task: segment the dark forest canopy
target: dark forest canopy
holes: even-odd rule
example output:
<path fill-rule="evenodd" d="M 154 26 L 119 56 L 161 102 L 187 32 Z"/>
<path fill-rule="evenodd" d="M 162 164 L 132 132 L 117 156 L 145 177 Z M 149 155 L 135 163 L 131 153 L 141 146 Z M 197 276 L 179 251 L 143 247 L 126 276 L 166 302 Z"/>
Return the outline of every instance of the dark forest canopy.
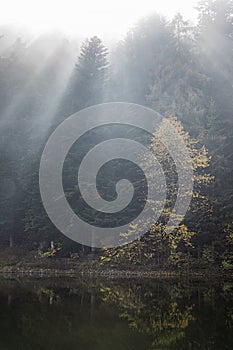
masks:
<path fill-rule="evenodd" d="M 185 223 L 191 232 L 196 232 L 192 235 L 190 246 L 186 246 L 184 242 L 180 242 L 176 248 L 175 264 L 187 263 L 187 259 L 204 266 L 214 263 L 225 268 L 233 267 L 233 152 L 233 4 L 231 0 L 213 1 L 209 0 L 200 2 L 197 8 L 198 14 L 198 22 L 195 26 L 184 20 L 180 13 L 170 21 L 158 14 L 154 14 L 142 20 L 126 34 L 125 38 L 110 50 L 96 35 L 85 40 L 80 46 L 60 36 L 41 36 L 29 44 L 20 37 L 10 46 L 6 46 L 6 33 L 0 40 L 0 53 L 0 145 L 1 149 L 0 162 L 0 183 L 1 223 L 0 240 L 1 245 L 22 246 L 29 250 L 38 249 L 45 252 L 49 251 L 50 241 L 54 241 L 60 256 L 69 256 L 84 249 L 60 234 L 49 220 L 41 202 L 38 181 L 38 173 L 41 154 L 48 137 L 60 122 L 73 113 L 85 107 L 104 102 L 115 101 L 123 101 L 137 103 L 150 107 L 165 116 L 175 118 L 189 135 L 197 140 L 199 150 L 203 146 L 208 150 L 210 161 L 207 172 L 214 176 L 214 180 L 203 189 L 205 205 L 197 203 Z M 168 250 L 160 246 L 161 252 L 155 263 L 173 263 Z M 140 251 L 140 262 L 146 261 L 151 257 L 156 258 L 147 248 L 143 258 Z M 112 253 L 105 252 L 102 258 L 102 262 L 112 260 Z M 124 262 L 124 256 L 131 256 L 131 249 L 127 253 L 117 252 Z M 142 250 L 145 246 L 143 242 L 138 242 Z M 72 160 L 70 166 L 72 171 Z"/>

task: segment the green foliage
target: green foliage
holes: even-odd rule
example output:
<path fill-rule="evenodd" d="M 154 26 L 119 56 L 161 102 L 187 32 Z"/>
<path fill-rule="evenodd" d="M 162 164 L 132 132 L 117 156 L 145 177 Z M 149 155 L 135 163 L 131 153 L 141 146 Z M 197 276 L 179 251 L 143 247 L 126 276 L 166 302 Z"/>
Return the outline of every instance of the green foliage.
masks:
<path fill-rule="evenodd" d="M 81 109 L 104 101 L 106 92 L 105 90 L 108 78 L 108 69 L 109 65 L 108 58 L 108 50 L 97 36 L 87 39 L 82 43 L 77 63 L 75 65 L 75 69 L 68 87 L 67 92 L 61 107 L 61 111 L 67 115 L 69 115 Z"/>

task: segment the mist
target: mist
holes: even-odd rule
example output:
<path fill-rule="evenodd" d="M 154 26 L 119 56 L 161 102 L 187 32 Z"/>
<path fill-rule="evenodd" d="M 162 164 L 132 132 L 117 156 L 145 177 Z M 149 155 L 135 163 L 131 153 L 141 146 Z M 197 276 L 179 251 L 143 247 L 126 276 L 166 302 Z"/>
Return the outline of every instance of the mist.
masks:
<path fill-rule="evenodd" d="M 1 234 L 0 239 L 2 246 L 28 246 L 31 250 L 41 244 L 48 248 L 51 240 L 63 245 L 62 255 L 69 256 L 70 250 L 81 249 L 77 243 L 68 240 L 53 225 L 46 214 L 41 201 L 38 181 L 40 159 L 47 140 L 58 125 L 71 115 L 85 108 L 98 104 L 110 102 L 123 102 L 139 104 L 151 108 L 165 117 L 175 118 L 189 135 L 202 147 L 206 148 L 210 158 L 209 171 L 215 179 L 211 185 L 203 190 L 207 199 L 205 204 L 197 206 L 187 217 L 187 224 L 196 234 L 194 241 L 195 249 L 206 249 L 221 240 L 221 244 L 215 252 L 219 262 L 223 257 L 223 253 L 227 255 L 227 235 L 225 230 L 232 222 L 232 177 L 233 76 L 233 54 L 232 1 L 203 1 L 193 10 L 191 18 L 187 18 L 188 12 L 174 14 L 175 7 L 167 14 L 149 10 L 146 16 L 138 16 L 130 28 L 125 21 L 125 33 L 114 34 L 114 30 L 90 29 L 91 35 L 85 35 L 85 31 L 69 34 L 61 29 L 44 31 L 35 34 L 35 30 L 26 30 L 21 26 L 1 25 L 0 30 L 0 78 L 1 188 Z M 68 175 L 74 166 L 75 160 L 70 160 Z M 203 205 L 209 213 L 203 216 Z"/>

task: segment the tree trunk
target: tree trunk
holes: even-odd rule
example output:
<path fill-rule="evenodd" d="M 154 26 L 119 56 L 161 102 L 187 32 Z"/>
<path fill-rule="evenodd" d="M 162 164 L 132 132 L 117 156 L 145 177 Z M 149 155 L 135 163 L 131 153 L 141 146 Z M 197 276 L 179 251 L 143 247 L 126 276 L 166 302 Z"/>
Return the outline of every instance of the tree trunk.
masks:
<path fill-rule="evenodd" d="M 12 249 L 13 245 L 13 233 L 10 233 L 9 241 L 9 245 Z"/>

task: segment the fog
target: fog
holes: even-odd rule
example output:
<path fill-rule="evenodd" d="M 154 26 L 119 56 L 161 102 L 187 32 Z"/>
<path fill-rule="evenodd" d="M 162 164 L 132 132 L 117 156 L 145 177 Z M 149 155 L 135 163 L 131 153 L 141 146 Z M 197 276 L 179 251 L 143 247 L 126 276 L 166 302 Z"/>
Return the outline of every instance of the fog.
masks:
<path fill-rule="evenodd" d="M 42 34 L 49 31 L 59 31 L 64 33 L 73 37 L 82 36 L 91 36 L 96 35 L 100 36 L 104 39 L 121 39 L 129 29 L 136 24 L 139 18 L 147 16 L 151 13 L 156 12 L 166 16 L 170 20 L 178 12 L 182 12 L 185 19 L 195 20 L 197 17 L 197 13 L 194 8 L 198 4 L 196 0 L 185 1 L 179 0 L 175 2 L 170 0 L 158 1 L 160 0 L 146 0 L 142 2 L 137 2 L 130 0 L 126 1 L 120 0 L 116 2 L 111 2 L 106 0 L 78 2 L 74 0 L 61 1 L 57 2 L 54 0 L 35 2 L 24 0 L 20 2 L 14 0 L 10 0 L 1 6 L 0 23 L 8 25 L 15 25 L 27 29 L 31 34 L 36 35 Z"/>
<path fill-rule="evenodd" d="M 31 249 L 42 242 L 48 243 L 52 238 L 64 245 L 68 243 L 50 222 L 41 203 L 38 180 L 41 154 L 48 138 L 58 125 L 72 114 L 84 108 L 100 103 L 116 101 L 135 103 L 151 108 L 165 116 L 176 118 L 201 147 L 206 147 L 211 160 L 208 171 L 216 178 L 212 185 L 204 190 L 207 201 L 191 212 L 188 227 L 197 233 L 196 242 L 203 247 L 223 239 L 221 250 L 216 252 L 220 257 L 227 245 L 222 234 L 232 221 L 232 177 L 233 75 L 233 56 L 232 1 L 216 1 L 200 2 L 197 9 L 192 9 L 196 2 L 156 2 L 148 1 L 138 4 L 120 2 L 114 5 L 104 1 L 94 4 L 89 18 L 90 2 L 87 2 L 80 13 L 71 13 L 75 2 L 50 3 L 46 12 L 46 5 L 43 1 L 34 8 L 31 2 L 20 2 L 20 6 L 11 7 L 12 2 L 7 3 L 1 12 L 0 41 L 0 107 L 1 159 L 1 238 L 2 245 L 29 245 Z M 202 209 L 209 206 L 212 214 L 211 219 Z M 74 165 L 74 160 L 70 164 L 70 170 Z"/>

